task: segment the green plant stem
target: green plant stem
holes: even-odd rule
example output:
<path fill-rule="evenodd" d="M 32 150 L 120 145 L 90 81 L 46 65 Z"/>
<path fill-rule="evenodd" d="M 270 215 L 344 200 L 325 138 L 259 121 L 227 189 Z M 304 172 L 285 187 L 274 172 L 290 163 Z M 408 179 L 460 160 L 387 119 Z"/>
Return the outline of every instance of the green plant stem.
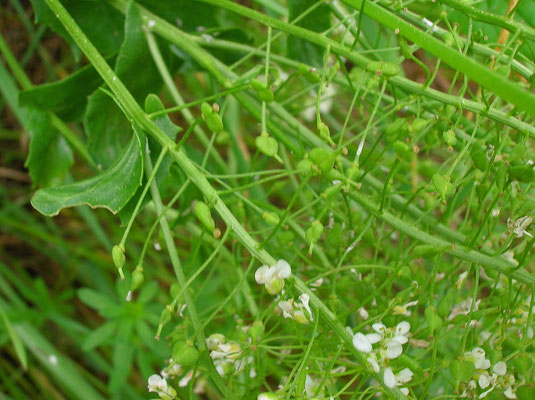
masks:
<path fill-rule="evenodd" d="M 393 30 L 399 28 L 402 35 L 465 74 L 476 82 L 494 92 L 506 100 L 535 116 L 535 95 L 523 90 L 495 72 L 491 71 L 465 56 L 448 47 L 438 40 L 424 33 L 417 28 L 372 2 L 368 2 L 364 8 L 364 13 Z M 363 68 L 369 67 L 371 60 L 349 49 L 343 45 L 322 35 L 268 16 L 228 0 L 196 0 L 225 8 L 231 11 L 264 24 L 304 39 L 323 47 L 331 46 L 332 51 L 350 60 Z M 395 85 L 415 93 L 420 93 L 426 96 L 432 93 L 434 99 L 438 95 L 437 100 L 443 101 L 445 95 L 402 77 L 396 76 L 388 80 Z M 489 115 L 487 108 L 484 104 L 473 102 L 477 112 Z M 344 2 L 358 10 L 361 6 L 362 0 L 344 0 Z M 459 97 L 452 96 L 445 104 L 455 100 L 453 105 L 460 105 L 467 101 Z M 503 113 L 494 116 L 507 117 Z M 114 3 L 123 0 L 108 0 Z M 535 138 L 535 132 L 531 133 Z"/>
<path fill-rule="evenodd" d="M 178 254 L 171 232 L 168 222 L 166 218 L 160 218 L 160 224 L 171 260 L 176 277 L 182 289 L 186 288 L 183 293 L 183 297 L 197 338 L 197 345 L 204 359 L 205 364 L 214 382 L 218 388 L 227 398 L 232 396 L 232 394 L 218 373 L 208 353 L 205 338 L 204 331 L 188 287 L 184 273 L 182 269 Z M 163 206 L 158 187 L 156 182 L 153 179 L 150 184 L 151 193 L 156 210 L 159 215 L 163 213 Z M 153 176 L 153 170 L 150 159 L 150 155 L 147 151 L 145 158 L 145 168 L 147 177 Z"/>
<path fill-rule="evenodd" d="M 163 79 L 165 84 L 174 100 L 179 107 L 185 105 L 185 101 L 180 94 L 176 86 L 159 50 L 158 45 L 151 32 L 146 28 L 145 33 L 149 49 L 156 65 Z M 199 125 L 195 124 L 193 130 L 199 140 L 205 147 L 208 146 L 209 140 L 205 132 Z M 209 153 L 214 159 L 218 166 L 224 170 L 226 166 L 226 163 L 215 149 L 211 148 Z M 195 118 L 188 108 L 182 108 L 180 111 L 189 125 L 194 125 Z"/>
<path fill-rule="evenodd" d="M 220 215 L 227 225 L 227 229 L 231 229 L 239 240 L 255 258 L 267 265 L 273 265 L 277 262 L 267 251 L 260 249 L 257 241 L 252 238 L 219 197 L 216 191 L 209 183 L 204 175 L 181 150 L 175 148 L 175 144 L 142 110 L 120 80 L 62 5 L 58 0 L 44 0 L 50 9 L 54 12 L 59 20 L 117 97 L 118 100 L 133 121 L 143 128 L 164 146 L 168 147 L 171 154 L 182 170 L 200 190 L 211 205 Z M 365 365 L 364 356 L 352 345 L 352 338 L 337 318 L 317 296 L 298 278 L 293 276 L 296 288 L 309 295 L 311 302 L 320 312 L 324 320 L 336 334 L 346 345 L 348 349 L 362 365 Z M 179 263 L 178 255 L 166 219 L 162 217 L 161 222 L 162 228 L 177 277 L 181 285 L 185 284 L 185 278 Z M 219 389 L 227 397 L 232 395 L 210 361 L 207 365 L 214 381 Z M 184 297 L 194 326 L 201 327 L 190 294 L 186 290 Z M 396 398 L 403 399 L 407 398 L 396 388 L 392 389 L 384 387 Z M 206 346 L 202 332 L 197 337 L 198 346 L 204 350 Z M 159 192 L 155 189 L 152 194 L 159 214 L 162 210 L 161 201 L 158 207 L 155 197 L 159 197 Z M 200 65 L 213 67 L 213 60 L 204 58 Z M 193 52 L 197 50 L 196 45 L 189 42 L 183 44 Z M 382 378 L 376 375 L 376 379 L 384 385 Z M 208 352 L 203 351 L 206 357 Z"/>
<path fill-rule="evenodd" d="M 439 2 L 447 5 L 461 12 L 466 15 L 469 15 L 472 19 L 490 24 L 499 26 L 513 33 L 519 32 L 520 36 L 531 40 L 535 40 L 535 29 L 526 24 L 519 23 L 512 18 L 507 16 L 501 16 L 475 8 L 468 3 L 456 0 L 439 0 Z"/>

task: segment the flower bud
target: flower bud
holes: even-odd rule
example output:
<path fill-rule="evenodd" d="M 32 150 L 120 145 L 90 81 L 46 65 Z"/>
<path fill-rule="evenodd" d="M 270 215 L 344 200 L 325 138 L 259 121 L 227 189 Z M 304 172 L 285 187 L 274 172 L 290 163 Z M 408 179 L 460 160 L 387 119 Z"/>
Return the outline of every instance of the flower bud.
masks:
<path fill-rule="evenodd" d="M 183 366 L 187 367 L 191 366 L 195 364 L 199 358 L 199 351 L 194 347 L 190 345 L 184 341 L 178 341 L 173 347 L 172 351 L 172 355 L 173 361 Z"/>
<path fill-rule="evenodd" d="M 253 342 L 254 343 L 258 342 L 264 333 L 265 329 L 264 324 L 260 321 L 256 320 L 251 326 L 247 332 L 248 336 L 252 338 Z"/>
<path fill-rule="evenodd" d="M 321 138 L 332 146 L 333 146 L 334 148 L 335 144 L 331 138 L 330 133 L 329 127 L 325 124 L 322 121 L 318 126 L 319 134 L 320 138 Z"/>
<path fill-rule="evenodd" d="M 201 201 L 197 201 L 195 205 L 194 212 L 196 216 L 199 220 L 205 227 L 208 231 L 213 232 L 215 228 L 215 223 L 213 219 L 209 208 L 207 204 Z"/>
<path fill-rule="evenodd" d="M 122 269 L 125 263 L 125 258 L 124 247 L 121 245 L 114 245 L 112 249 L 112 257 L 115 267 L 117 268 L 122 280 L 124 280 L 124 275 L 122 271 Z"/>
<path fill-rule="evenodd" d="M 138 265 L 135 269 L 132 275 L 130 287 L 130 291 L 133 292 L 139 288 L 143 282 L 144 280 L 143 269 L 141 265 Z"/>

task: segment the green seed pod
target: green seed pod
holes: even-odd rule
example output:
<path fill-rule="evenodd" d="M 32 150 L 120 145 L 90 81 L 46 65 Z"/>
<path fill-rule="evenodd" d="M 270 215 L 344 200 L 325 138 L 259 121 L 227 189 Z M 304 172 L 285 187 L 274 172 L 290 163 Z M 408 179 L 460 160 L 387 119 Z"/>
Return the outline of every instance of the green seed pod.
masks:
<path fill-rule="evenodd" d="M 262 153 L 270 157 L 275 157 L 278 152 L 278 143 L 275 139 L 271 137 L 265 132 L 260 135 L 261 136 L 256 137 L 255 142 L 257 149 Z"/>
<path fill-rule="evenodd" d="M 411 123 L 410 128 L 412 133 L 417 133 L 421 132 L 424 128 L 432 122 L 432 120 L 428 119 L 419 118 L 415 118 Z"/>
<path fill-rule="evenodd" d="M 209 232 L 213 232 L 215 229 L 215 223 L 213 219 L 209 208 L 207 204 L 201 201 L 197 201 L 195 205 L 194 212 L 196 216 Z"/>
<path fill-rule="evenodd" d="M 143 282 L 144 280 L 143 269 L 141 265 L 138 265 L 135 269 L 132 275 L 130 287 L 130 291 L 133 292 L 139 288 Z"/>
<path fill-rule="evenodd" d="M 314 68 L 311 68 L 304 64 L 299 64 L 298 67 L 298 72 L 310 83 L 317 83 L 321 81 L 321 80 L 320 76 L 316 73 Z"/>
<path fill-rule="evenodd" d="M 315 148 L 310 151 L 309 155 L 309 159 L 318 167 L 322 174 L 326 174 L 333 168 L 335 160 L 335 155 L 330 151 L 326 149 L 320 148 Z"/>
<path fill-rule="evenodd" d="M 190 345 L 184 341 L 180 341 L 175 343 L 172 350 L 172 355 L 173 361 L 184 367 L 188 367 L 192 366 L 196 363 L 199 358 L 199 351 L 194 347 Z"/>
<path fill-rule="evenodd" d="M 268 85 L 264 83 L 257 79 L 252 79 L 250 83 L 252 88 L 256 92 L 258 97 L 261 101 L 268 102 L 268 103 L 273 101 L 274 100 L 274 96 L 272 91 Z"/>
<path fill-rule="evenodd" d="M 456 136 L 454 131 L 452 130 L 448 130 L 444 132 L 443 133 L 443 138 L 446 144 L 451 147 L 455 145 L 457 142 Z"/>
<path fill-rule="evenodd" d="M 385 132 L 386 137 L 387 141 L 391 143 L 399 139 L 402 139 L 406 137 L 408 133 L 407 127 L 407 123 L 406 119 L 396 119 L 386 127 Z"/>
<path fill-rule="evenodd" d="M 535 172 L 532 165 L 522 165 L 520 166 L 514 166 L 509 169 L 510 178 L 518 181 L 527 183 L 535 181 Z"/>
<path fill-rule="evenodd" d="M 345 172 L 346 177 L 351 180 L 355 180 L 359 173 L 359 164 L 357 163 L 352 163 L 351 165 Z"/>
<path fill-rule="evenodd" d="M 224 128 L 223 123 L 221 116 L 217 113 L 214 112 L 213 114 L 206 118 L 207 127 L 214 133 L 218 133 L 222 132 Z"/>
<path fill-rule="evenodd" d="M 441 318 L 438 314 L 435 307 L 431 306 L 426 308 L 425 313 L 425 317 L 430 329 L 431 333 L 433 333 L 441 329 L 443 322 Z"/>
<path fill-rule="evenodd" d="M 299 163 L 297 165 L 297 170 L 301 172 L 301 174 L 305 175 L 309 173 L 312 168 L 313 164 L 313 162 L 307 158 L 300 160 Z"/>
<path fill-rule="evenodd" d="M 488 166 L 488 161 L 485 153 L 485 149 L 483 145 L 481 143 L 477 142 L 472 146 L 470 153 L 473 162 L 476 167 L 477 168 L 482 171 L 486 171 L 486 170 Z"/>
<path fill-rule="evenodd" d="M 412 161 L 413 153 L 412 149 L 404 142 L 400 141 L 395 141 L 392 146 L 395 152 L 401 160 L 406 160 L 404 161 L 410 162 Z"/>
<path fill-rule="evenodd" d="M 276 213 L 272 212 L 264 212 L 262 216 L 264 220 L 265 221 L 270 225 L 275 226 L 279 223 L 280 219 L 280 218 Z"/>
<path fill-rule="evenodd" d="M 172 284 L 170 288 L 170 294 L 171 298 L 173 301 L 176 300 L 180 302 L 181 300 L 181 298 L 176 299 L 178 298 L 177 297 L 181 291 L 181 289 L 180 284 L 179 284 L 176 282 Z"/>
<path fill-rule="evenodd" d="M 436 190 L 439 194 L 443 203 L 445 204 L 449 196 L 453 193 L 454 189 L 453 185 L 449 182 L 449 176 L 444 176 L 437 173 L 432 176 L 432 181 Z"/>
<path fill-rule="evenodd" d="M 253 342 L 254 343 L 258 342 L 261 338 L 264 333 L 265 329 L 264 324 L 260 321 L 256 320 L 251 326 L 247 332 L 248 336 L 252 338 Z"/>
<path fill-rule="evenodd" d="M 213 114 L 214 112 L 213 108 L 207 102 L 203 102 L 201 105 L 201 112 L 204 119 L 207 120 L 207 118 Z"/>
<path fill-rule="evenodd" d="M 318 124 L 319 134 L 320 138 L 321 138 L 332 146 L 335 146 L 335 144 L 331 138 L 330 133 L 329 127 L 321 121 L 319 125 Z"/>

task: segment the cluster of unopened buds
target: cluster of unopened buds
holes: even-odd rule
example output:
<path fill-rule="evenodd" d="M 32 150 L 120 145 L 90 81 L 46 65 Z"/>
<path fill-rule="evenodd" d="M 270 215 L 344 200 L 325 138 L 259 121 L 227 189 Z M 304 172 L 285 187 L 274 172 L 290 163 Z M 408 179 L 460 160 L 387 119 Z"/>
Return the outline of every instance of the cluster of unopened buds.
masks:
<path fill-rule="evenodd" d="M 484 398 L 490 393 L 495 390 L 503 391 L 503 395 L 509 399 L 517 399 L 514 387 L 515 383 L 515 377 L 511 374 L 507 374 L 507 364 L 503 361 L 499 361 L 492 365 L 490 360 L 486 356 L 485 350 L 476 346 L 473 350 L 464 354 L 464 359 L 474 364 L 474 371 L 471 378 L 468 382 L 461 385 L 463 391 L 460 397 L 478 398 L 480 399 Z M 481 393 L 477 396 L 478 386 Z"/>
<path fill-rule="evenodd" d="M 414 373 L 408 368 L 404 368 L 395 374 L 390 366 L 390 361 L 399 357 L 403 351 L 403 345 L 407 343 L 410 326 L 409 322 L 403 321 L 398 324 L 394 327 L 388 328 L 382 323 L 374 323 L 371 328 L 374 332 L 366 334 L 358 332 L 353 336 L 353 344 L 357 350 L 366 355 L 366 360 L 374 372 L 379 373 L 383 367 L 383 381 L 386 387 L 391 388 L 404 385 L 412 379 Z M 407 387 L 400 387 L 401 392 L 408 396 L 409 391 Z"/>
<path fill-rule="evenodd" d="M 219 374 L 222 376 L 226 375 L 233 370 L 237 372 L 242 369 L 244 364 L 236 361 L 242 356 L 242 350 L 239 344 L 233 341 L 227 341 L 224 335 L 216 333 L 209 336 L 206 340 L 207 347 L 210 351 L 210 355 Z"/>
<path fill-rule="evenodd" d="M 291 273 L 291 268 L 287 261 L 280 259 L 282 260 L 278 260 L 276 264 L 271 266 L 264 265 L 257 269 L 255 275 L 256 283 L 265 285 L 267 292 L 272 295 L 275 295 L 280 293 L 284 287 L 284 280 L 290 277 Z"/>

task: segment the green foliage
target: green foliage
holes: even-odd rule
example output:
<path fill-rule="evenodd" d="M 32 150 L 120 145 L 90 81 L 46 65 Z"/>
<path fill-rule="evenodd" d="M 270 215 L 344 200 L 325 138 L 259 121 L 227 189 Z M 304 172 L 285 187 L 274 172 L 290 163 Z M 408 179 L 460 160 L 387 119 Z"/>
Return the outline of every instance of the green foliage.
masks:
<path fill-rule="evenodd" d="M 31 0 L 38 27 L 33 26 L 19 0 L 10 0 L 4 14 L 15 20 L 30 40 L 24 55 L 10 32 L 1 38 L 0 89 L 2 95 L 0 193 L 0 329 L 2 393 L 10 398 L 141 399 L 189 399 L 376 398 L 416 399 L 450 397 L 531 399 L 535 374 L 533 221 L 535 217 L 533 94 L 535 32 L 531 8 L 521 1 L 507 16 L 507 3 L 440 0 L 432 6 L 424 2 L 346 0 L 331 2 L 301 0 L 240 2 L 227 0 L 163 1 L 143 0 Z"/>

